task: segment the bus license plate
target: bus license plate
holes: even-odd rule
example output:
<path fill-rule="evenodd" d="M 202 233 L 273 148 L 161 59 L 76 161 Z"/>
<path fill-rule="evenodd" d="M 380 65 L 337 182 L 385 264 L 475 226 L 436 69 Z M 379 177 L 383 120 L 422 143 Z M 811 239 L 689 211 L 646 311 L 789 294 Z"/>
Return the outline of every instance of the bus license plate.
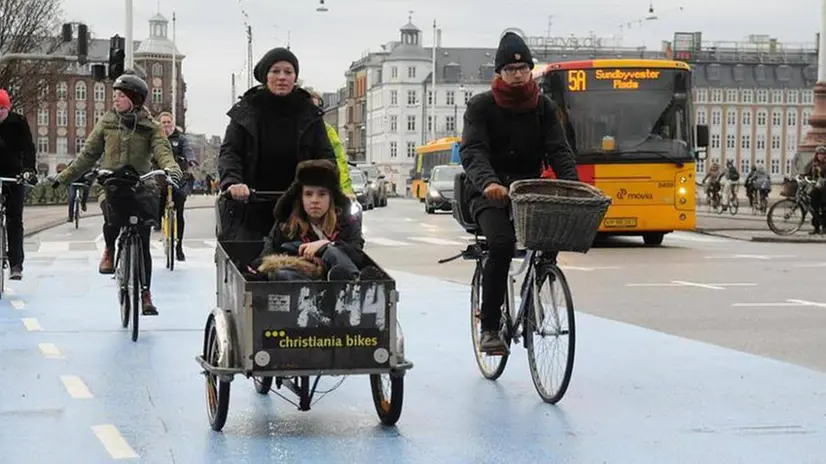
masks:
<path fill-rule="evenodd" d="M 606 218 L 604 221 L 604 227 L 609 228 L 620 228 L 637 227 L 637 218 L 632 217 L 630 218 Z"/>

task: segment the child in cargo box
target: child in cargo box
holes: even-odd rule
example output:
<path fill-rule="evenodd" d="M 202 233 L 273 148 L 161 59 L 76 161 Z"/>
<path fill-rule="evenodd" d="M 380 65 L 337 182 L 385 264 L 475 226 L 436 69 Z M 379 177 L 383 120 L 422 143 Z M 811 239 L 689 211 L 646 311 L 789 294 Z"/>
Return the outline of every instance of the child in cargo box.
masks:
<path fill-rule="evenodd" d="M 250 264 L 248 272 L 258 279 L 279 280 L 320 280 L 325 277 L 329 280 L 377 280 L 383 277 L 381 271 L 373 266 L 362 267 L 364 256 L 363 250 L 364 242 L 360 229 L 350 215 L 351 202 L 341 189 L 336 167 L 328 160 L 307 160 L 298 165 L 294 182 L 276 204 L 274 211 L 275 223 L 268 237 L 264 238 L 264 247 L 258 258 Z"/>

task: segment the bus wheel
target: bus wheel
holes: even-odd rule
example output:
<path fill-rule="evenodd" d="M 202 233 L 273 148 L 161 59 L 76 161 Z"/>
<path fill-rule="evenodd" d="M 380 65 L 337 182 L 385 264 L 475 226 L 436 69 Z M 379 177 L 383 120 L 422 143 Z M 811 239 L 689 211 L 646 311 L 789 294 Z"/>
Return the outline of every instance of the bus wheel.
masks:
<path fill-rule="evenodd" d="M 656 246 L 661 245 L 664 239 L 665 234 L 661 232 L 655 233 L 647 233 L 643 234 L 643 240 L 645 245 L 652 246 Z"/>

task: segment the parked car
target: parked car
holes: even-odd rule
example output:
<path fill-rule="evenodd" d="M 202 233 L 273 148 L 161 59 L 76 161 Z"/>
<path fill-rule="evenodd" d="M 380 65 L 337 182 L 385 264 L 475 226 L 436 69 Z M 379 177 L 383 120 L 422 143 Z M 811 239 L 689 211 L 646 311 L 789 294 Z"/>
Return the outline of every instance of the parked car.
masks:
<path fill-rule="evenodd" d="M 425 197 L 425 212 L 432 215 L 436 210 L 451 211 L 452 207 L 451 201 L 454 199 L 454 180 L 455 176 L 463 171 L 462 165 L 440 165 L 434 167 L 431 172 L 431 176 L 427 182 L 427 191 Z"/>
<path fill-rule="evenodd" d="M 364 172 L 367 178 L 368 187 L 373 197 L 373 204 L 378 207 L 383 207 L 387 205 L 388 193 L 388 186 L 385 176 L 381 173 L 376 165 L 372 164 L 358 164 L 357 168 Z"/>
<path fill-rule="evenodd" d="M 369 186 L 366 174 L 361 170 L 354 167 L 350 167 L 350 174 L 353 191 L 356 196 L 357 201 L 362 205 L 363 209 L 368 210 L 373 209 L 375 205 L 374 196 Z"/>

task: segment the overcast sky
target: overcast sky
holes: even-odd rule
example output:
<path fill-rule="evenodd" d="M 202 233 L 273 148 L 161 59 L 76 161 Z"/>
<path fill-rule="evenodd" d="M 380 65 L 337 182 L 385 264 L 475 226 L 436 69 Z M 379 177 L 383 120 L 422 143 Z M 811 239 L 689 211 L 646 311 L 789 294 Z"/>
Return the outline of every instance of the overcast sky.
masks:
<path fill-rule="evenodd" d="M 704 40 L 735 41 L 751 34 L 769 34 L 784 42 L 813 42 L 819 26 L 818 2 L 799 0 L 756 2 L 749 0 L 653 1 L 657 21 L 641 21 L 648 13 L 649 2 L 645 0 L 585 0 L 567 5 L 543 0 L 500 1 L 480 0 L 326 0 L 328 13 L 315 12 L 319 0 L 214 0 L 134 0 L 134 36 L 137 41 L 148 36 L 148 19 L 158 11 L 171 20 L 172 11 L 177 15 L 177 46 L 186 55 L 182 69 L 188 88 L 188 131 L 222 135 L 228 120 L 225 115 L 231 100 L 231 73 L 245 71 L 246 59 L 245 10 L 253 31 L 254 61 L 272 47 L 285 45 L 291 30 L 291 47 L 300 60 L 300 76 L 307 84 L 324 91 L 334 91 L 344 85 L 344 70 L 368 49 L 375 51 L 382 44 L 398 38 L 398 29 L 407 22 L 409 11 L 413 10 L 413 21 L 423 32 L 425 45 L 430 45 L 434 17 L 442 31 L 442 46 L 467 46 L 496 47 L 501 31 L 509 27 L 519 27 L 528 35 L 546 35 L 551 14 L 551 36 L 618 36 L 621 23 L 633 23 L 622 31 L 623 45 L 659 47 L 661 40 L 672 40 L 674 31 L 702 31 Z M 105 38 L 125 31 L 125 0 L 63 0 L 65 19 L 87 22 L 96 37 Z M 246 77 L 241 75 L 239 93 L 245 89 Z"/>

